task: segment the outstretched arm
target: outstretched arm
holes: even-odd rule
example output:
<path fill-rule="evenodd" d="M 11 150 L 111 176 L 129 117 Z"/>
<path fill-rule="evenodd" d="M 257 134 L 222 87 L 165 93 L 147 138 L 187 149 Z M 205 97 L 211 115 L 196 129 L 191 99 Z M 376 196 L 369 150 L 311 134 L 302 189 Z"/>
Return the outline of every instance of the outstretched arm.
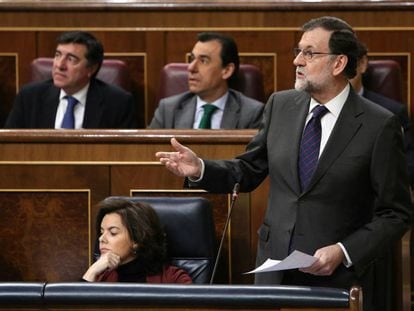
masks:
<path fill-rule="evenodd" d="M 174 173 L 175 175 L 183 177 L 190 177 L 194 179 L 198 179 L 201 175 L 202 167 L 201 159 L 189 148 L 182 145 L 174 138 L 171 139 L 171 144 L 175 151 L 173 152 L 157 152 L 156 155 L 160 162 L 165 165 L 167 169 Z"/>

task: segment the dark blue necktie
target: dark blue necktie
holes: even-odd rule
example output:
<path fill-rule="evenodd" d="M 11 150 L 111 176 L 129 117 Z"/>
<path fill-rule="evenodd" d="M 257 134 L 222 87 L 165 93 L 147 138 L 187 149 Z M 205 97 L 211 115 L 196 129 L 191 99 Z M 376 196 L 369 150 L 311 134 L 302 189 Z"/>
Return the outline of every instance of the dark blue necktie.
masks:
<path fill-rule="evenodd" d="M 300 149 L 298 165 L 301 188 L 303 191 L 306 188 L 316 168 L 318 161 L 320 147 L 321 137 L 321 124 L 320 120 L 324 114 L 328 112 L 328 109 L 322 105 L 319 105 L 314 108 L 312 112 L 312 118 L 308 122 L 304 131 L 301 142 Z"/>
<path fill-rule="evenodd" d="M 74 129 L 75 125 L 74 118 L 74 108 L 75 106 L 78 102 L 78 100 L 72 96 L 69 96 L 69 95 L 64 98 L 66 98 L 68 103 L 67 106 L 66 111 L 64 115 L 62 123 L 61 128 L 72 129 Z"/>

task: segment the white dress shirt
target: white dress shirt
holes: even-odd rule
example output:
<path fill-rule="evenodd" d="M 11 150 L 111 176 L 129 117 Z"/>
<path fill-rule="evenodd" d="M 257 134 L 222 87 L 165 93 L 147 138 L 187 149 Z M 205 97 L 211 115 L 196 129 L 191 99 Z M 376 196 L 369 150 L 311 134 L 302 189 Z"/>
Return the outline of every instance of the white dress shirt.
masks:
<path fill-rule="evenodd" d="M 218 108 L 213 114 L 211 118 L 211 129 L 220 129 L 221 127 L 221 123 L 226 103 L 228 97 L 228 93 L 227 91 L 224 95 L 215 101 L 211 103 L 208 103 L 204 101 L 198 96 L 197 97 L 197 103 L 194 121 L 193 126 L 194 130 L 199 128 L 199 124 L 202 118 L 204 111 L 203 105 L 208 104 L 214 105 Z"/>
<path fill-rule="evenodd" d="M 350 92 L 350 87 L 348 83 L 344 90 L 334 98 L 325 104 L 323 105 L 330 111 L 324 115 L 321 119 L 321 127 L 322 131 L 321 136 L 321 143 L 320 145 L 319 158 L 322 153 L 330 136 L 338 118 L 341 111 Z M 344 246 L 340 241 L 336 244 L 339 245 L 343 252 L 345 257 L 343 264 L 347 267 L 352 266 L 352 262 L 348 253 Z M 312 116 L 312 111 L 316 105 L 320 105 L 317 101 L 311 98 L 310 107 L 306 122 L 310 120 Z"/>
<path fill-rule="evenodd" d="M 78 103 L 75 105 L 74 110 L 75 129 L 82 129 L 84 117 L 86 101 L 87 94 L 89 86 L 89 82 L 84 88 L 72 95 L 72 96 L 78 100 Z M 68 94 L 61 88 L 59 99 L 59 104 L 57 110 L 55 121 L 55 129 L 61 129 L 63 118 L 66 111 L 67 105 L 67 99 L 64 97 Z"/>

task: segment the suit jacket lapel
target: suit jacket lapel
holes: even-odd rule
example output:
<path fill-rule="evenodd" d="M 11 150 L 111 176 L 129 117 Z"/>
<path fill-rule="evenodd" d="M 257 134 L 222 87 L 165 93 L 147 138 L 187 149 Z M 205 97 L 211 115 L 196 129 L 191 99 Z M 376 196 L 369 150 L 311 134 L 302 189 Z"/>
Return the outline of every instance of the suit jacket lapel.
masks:
<path fill-rule="evenodd" d="M 361 99 L 352 89 L 343 107 L 339 117 L 330 136 L 323 152 L 319 160 L 318 165 L 312 178 L 309 185 L 308 189 L 309 191 L 326 172 L 335 160 L 339 157 L 361 126 L 361 120 L 357 117 L 364 113 L 359 103 Z"/>
<path fill-rule="evenodd" d="M 229 92 L 229 93 L 224 110 L 223 115 L 220 126 L 223 129 L 233 129 L 237 128 L 237 123 L 239 118 L 240 108 L 241 110 L 240 105 L 236 100 L 232 92 Z"/>
<path fill-rule="evenodd" d="M 175 128 L 193 128 L 194 121 L 195 117 L 196 105 L 197 102 L 196 97 L 195 95 L 180 103 L 175 114 L 174 127 Z"/>
<path fill-rule="evenodd" d="M 292 156 L 289 164 L 288 162 L 286 167 L 290 167 L 289 175 L 285 177 L 291 181 L 288 183 L 294 185 L 294 189 L 298 194 L 301 192 L 300 188 L 300 184 L 298 170 L 298 159 L 299 155 L 300 143 L 307 115 L 309 111 L 310 96 L 304 92 L 300 92 L 295 96 L 298 96 L 291 101 L 293 102 L 287 116 L 283 117 L 287 127 L 292 134 L 288 136 L 290 137 L 287 143 L 287 148 L 290 148 Z"/>
<path fill-rule="evenodd" d="M 101 106 L 102 106 L 103 102 L 103 96 L 100 87 L 94 79 L 92 79 L 89 87 L 86 100 L 84 117 L 83 124 L 83 128 L 99 128 L 102 117 L 103 110 Z"/>
<path fill-rule="evenodd" d="M 47 92 L 45 92 L 43 103 L 40 107 L 41 111 L 39 111 L 39 121 L 38 128 L 55 128 L 55 122 L 57 110 L 59 104 L 59 100 L 60 90 L 53 85 L 53 81 L 51 79 L 50 82 L 51 84 Z"/>

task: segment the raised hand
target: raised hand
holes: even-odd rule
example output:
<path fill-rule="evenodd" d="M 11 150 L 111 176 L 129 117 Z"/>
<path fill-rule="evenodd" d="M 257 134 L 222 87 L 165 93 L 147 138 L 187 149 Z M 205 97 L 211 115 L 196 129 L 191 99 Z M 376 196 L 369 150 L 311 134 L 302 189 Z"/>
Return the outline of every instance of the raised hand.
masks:
<path fill-rule="evenodd" d="M 155 154 L 159 161 L 166 166 L 166 168 L 178 176 L 185 177 L 191 177 L 197 180 L 200 176 L 202 167 L 201 160 L 192 150 L 185 146 L 180 144 L 175 138 L 171 138 L 171 144 L 175 151 L 176 152 L 158 152 Z"/>
<path fill-rule="evenodd" d="M 83 276 L 83 279 L 87 281 L 92 282 L 96 281 L 97 277 L 106 270 L 111 270 L 116 269 L 119 265 L 121 261 L 121 260 L 120 256 L 112 252 L 107 252 L 103 254 L 102 254 L 97 261 L 90 266 Z"/>

